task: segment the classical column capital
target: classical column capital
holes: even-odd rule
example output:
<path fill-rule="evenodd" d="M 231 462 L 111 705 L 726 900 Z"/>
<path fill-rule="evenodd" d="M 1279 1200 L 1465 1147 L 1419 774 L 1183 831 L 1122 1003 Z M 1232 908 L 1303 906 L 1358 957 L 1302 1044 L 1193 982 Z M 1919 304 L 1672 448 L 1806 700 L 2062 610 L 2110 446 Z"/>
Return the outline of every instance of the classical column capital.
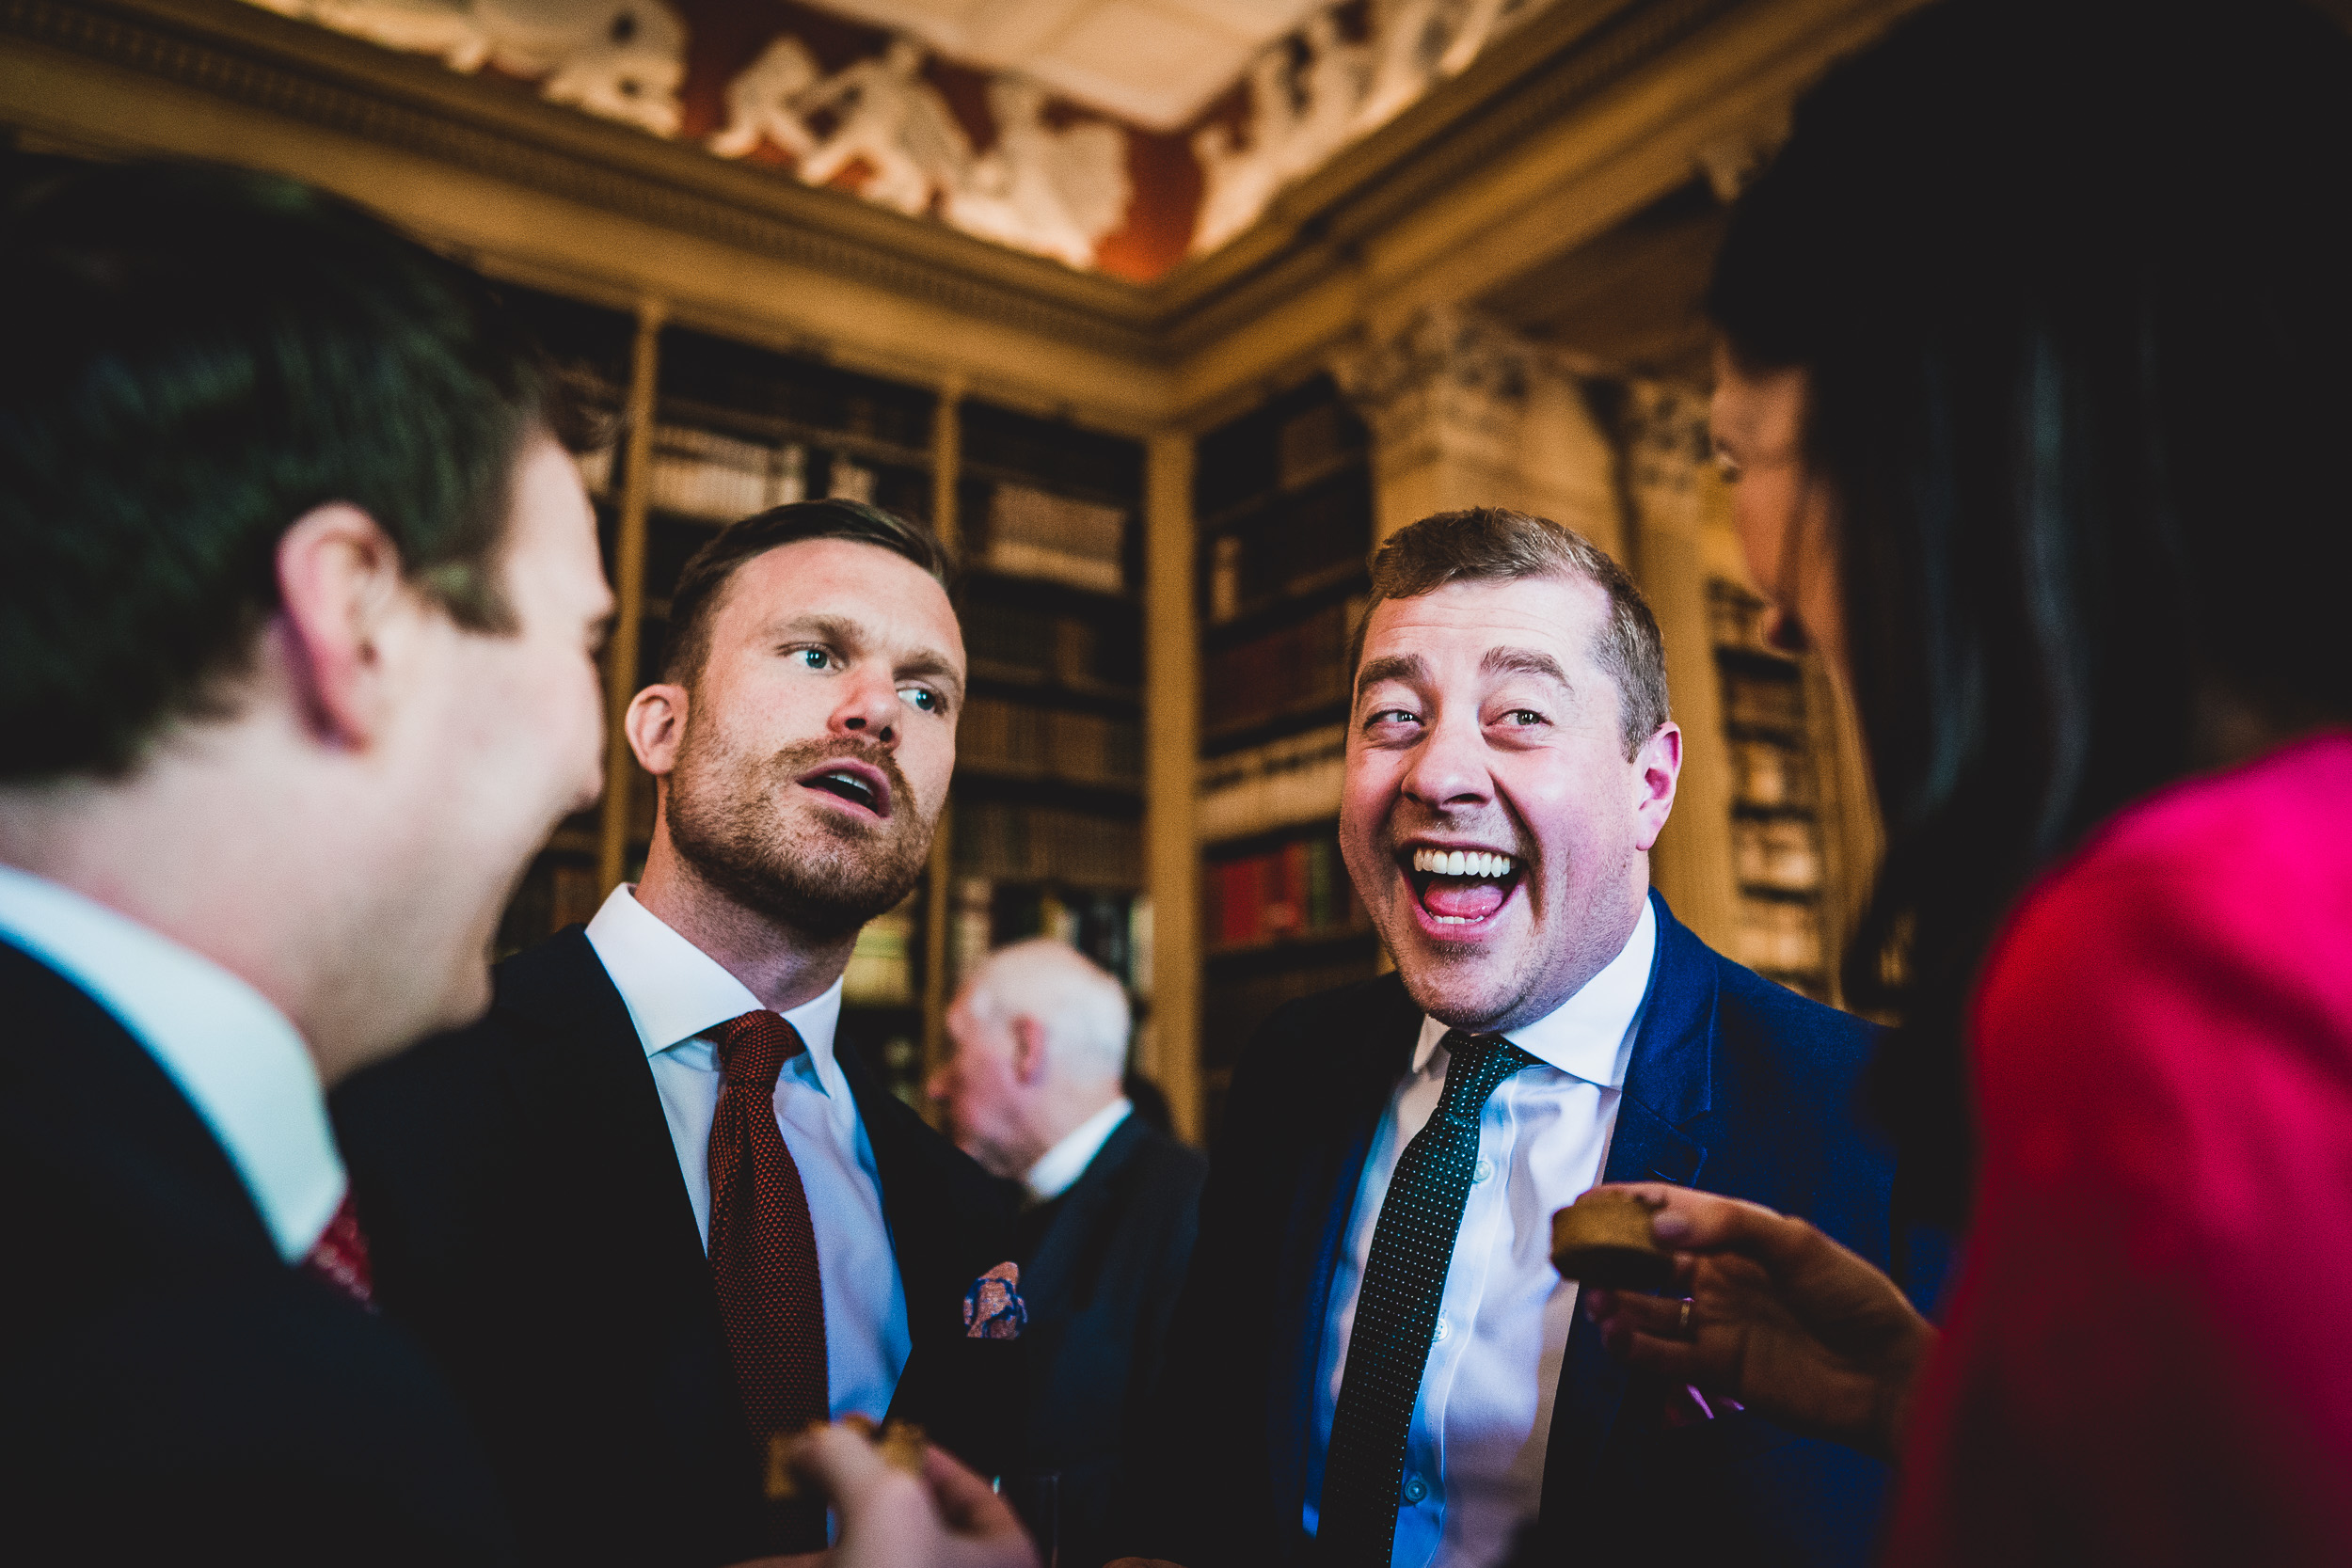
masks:
<path fill-rule="evenodd" d="M 1372 428 L 1378 537 L 1434 511 L 1486 505 L 1514 507 L 1580 529 L 1605 548 L 1615 549 L 1622 535 L 1613 484 L 1614 454 L 1587 406 L 1581 381 L 1557 353 L 1470 309 L 1445 305 L 1422 309 L 1392 334 L 1361 339 L 1331 362 L 1335 379 Z"/>
<path fill-rule="evenodd" d="M 1545 387 L 1573 386 L 1573 378 L 1543 346 L 1517 335 L 1502 324 L 1459 306 L 1424 307 L 1401 329 L 1384 338 L 1360 340 L 1333 357 L 1334 379 L 1374 429 L 1377 467 L 1391 468 L 1429 458 L 1432 449 L 1508 465 L 1517 463 L 1530 407 Z"/>

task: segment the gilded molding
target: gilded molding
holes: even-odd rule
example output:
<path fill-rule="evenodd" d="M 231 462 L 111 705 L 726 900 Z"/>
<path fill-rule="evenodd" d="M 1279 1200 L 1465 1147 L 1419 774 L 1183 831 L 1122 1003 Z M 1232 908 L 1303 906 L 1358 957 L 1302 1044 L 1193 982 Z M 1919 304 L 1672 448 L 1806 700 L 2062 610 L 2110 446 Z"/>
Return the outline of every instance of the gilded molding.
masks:
<path fill-rule="evenodd" d="M 1009 287 L 940 261 L 938 241 L 986 253 L 993 247 L 888 214 L 873 214 L 853 198 L 799 189 L 754 171 L 703 170 L 700 150 L 671 146 L 534 103 L 495 103 L 504 126 L 485 126 L 468 99 L 504 100 L 495 85 L 450 79 L 457 93 L 437 92 L 421 106 L 385 83 L 333 79 L 333 67 L 287 50 L 268 58 L 246 38 L 202 36 L 140 11 L 73 0 L 0 0 L 0 33 L 130 70 L 301 122 L 421 154 L 445 164 L 836 276 L 854 277 L 920 303 L 1123 357 L 1152 357 L 1155 339 L 1136 309 L 1091 309 L 1044 288 Z M 848 206 L 870 235 L 877 215 L 919 232 L 896 247 L 842 233 L 825 222 L 831 206 Z M 582 145 L 627 137 L 636 168 L 617 166 Z M 647 169 L 644 152 L 690 161 L 680 179 Z M 1136 292 L 1112 280 L 1081 279 L 1115 306 Z M 285 27 L 303 44 L 315 30 L 255 11 L 258 23 Z M 1065 272 L 1061 268 L 1009 255 L 1005 270 Z M 428 63 L 389 55 L 383 65 L 396 69 Z M 710 175 L 735 175 L 723 198 Z M 321 42 L 373 49 L 322 34 Z"/>

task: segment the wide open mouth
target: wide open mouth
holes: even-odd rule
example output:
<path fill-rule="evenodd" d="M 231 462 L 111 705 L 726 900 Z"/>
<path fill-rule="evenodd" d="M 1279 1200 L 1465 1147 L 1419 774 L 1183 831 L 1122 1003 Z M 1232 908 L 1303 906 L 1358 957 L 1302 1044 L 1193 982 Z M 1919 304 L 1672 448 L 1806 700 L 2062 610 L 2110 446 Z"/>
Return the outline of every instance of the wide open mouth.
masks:
<path fill-rule="evenodd" d="M 1488 849 L 1410 846 L 1400 857 L 1422 913 L 1433 926 L 1466 936 L 1490 922 L 1508 901 L 1524 872 L 1524 863 L 1512 855 Z"/>
<path fill-rule="evenodd" d="M 837 759 L 796 781 L 800 785 L 835 797 L 878 817 L 887 817 L 890 808 L 890 787 L 882 773 L 869 765 L 845 759 Z"/>

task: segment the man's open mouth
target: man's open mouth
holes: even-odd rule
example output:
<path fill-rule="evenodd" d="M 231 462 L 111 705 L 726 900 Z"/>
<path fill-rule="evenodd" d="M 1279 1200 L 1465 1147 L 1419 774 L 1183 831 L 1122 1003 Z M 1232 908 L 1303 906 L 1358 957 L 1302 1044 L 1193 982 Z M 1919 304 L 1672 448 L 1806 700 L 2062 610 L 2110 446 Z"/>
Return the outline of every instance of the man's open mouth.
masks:
<path fill-rule="evenodd" d="M 1407 875 L 1417 900 L 1427 918 L 1437 927 L 1475 927 L 1487 922 L 1503 907 L 1523 873 L 1523 863 L 1510 854 L 1487 849 L 1425 847 L 1413 847 L 1405 858 Z"/>
<path fill-rule="evenodd" d="M 889 816 L 890 789 L 887 782 L 877 770 L 863 763 L 836 762 L 796 781 L 804 787 L 829 794 L 879 816 Z"/>

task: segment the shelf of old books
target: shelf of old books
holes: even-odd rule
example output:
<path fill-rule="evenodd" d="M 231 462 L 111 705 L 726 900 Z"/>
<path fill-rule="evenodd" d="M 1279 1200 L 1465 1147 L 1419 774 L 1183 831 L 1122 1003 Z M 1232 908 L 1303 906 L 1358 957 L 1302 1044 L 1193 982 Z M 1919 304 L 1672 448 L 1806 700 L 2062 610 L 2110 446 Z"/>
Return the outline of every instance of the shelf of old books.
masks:
<path fill-rule="evenodd" d="M 1201 710 L 1196 827 L 1201 844 L 1203 976 L 1201 1087 L 1211 1128 L 1238 1053 L 1264 1018 L 1283 1002 L 1375 973 L 1379 950 L 1340 861 L 1336 832 L 1344 750 L 1350 641 L 1362 613 L 1373 531 L 1368 433 L 1328 377 L 1318 377 L 1202 436 L 1195 461 Z"/>
<path fill-rule="evenodd" d="M 959 736 L 952 825 L 946 965 L 949 990 L 992 949 L 1034 935 L 1058 936 L 1087 953 L 1126 985 L 1141 1014 L 1150 990 L 1150 903 L 1142 895 L 1143 725 L 1140 607 L 1143 450 L 1138 442 L 969 398 L 958 404 L 956 512 L 965 569 L 960 607 L 972 678 Z"/>
<path fill-rule="evenodd" d="M 1738 958 L 1749 967 L 1816 998 L 1832 998 L 1835 955 L 1831 939 L 1820 715 L 1811 711 L 1804 672 L 1799 658 L 1767 643 L 1765 603 L 1738 585 L 1719 579 L 1709 584 L 1710 627 L 1723 696 L 1724 724 L 1734 781 L 1731 826 L 1734 876 L 1739 900 Z"/>

